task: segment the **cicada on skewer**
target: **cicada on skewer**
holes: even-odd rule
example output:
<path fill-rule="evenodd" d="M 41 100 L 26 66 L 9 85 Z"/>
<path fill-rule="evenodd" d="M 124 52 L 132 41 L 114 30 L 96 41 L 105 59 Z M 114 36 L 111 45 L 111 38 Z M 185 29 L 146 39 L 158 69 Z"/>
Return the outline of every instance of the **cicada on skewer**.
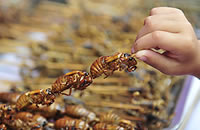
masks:
<path fill-rule="evenodd" d="M 55 95 L 53 95 L 50 88 L 46 89 L 43 89 L 31 91 L 25 93 L 21 95 L 18 99 L 16 103 L 16 108 L 19 110 L 32 104 L 36 104 L 36 105 L 40 104 L 45 105 L 50 105 L 54 102 L 55 98 Z"/>
<path fill-rule="evenodd" d="M 111 56 L 103 56 L 99 57 L 96 61 L 94 61 L 90 68 L 90 72 L 92 76 L 93 80 L 94 79 L 102 75 L 103 74 L 105 75 L 105 79 L 106 78 L 114 73 L 113 72 L 117 70 L 121 71 L 121 70 L 125 69 L 129 72 L 133 71 L 137 68 L 136 66 L 137 62 L 134 57 L 136 55 L 131 55 L 127 53 L 116 53 L 115 55 Z"/>
<path fill-rule="evenodd" d="M 92 83 L 92 79 L 90 75 L 88 74 L 90 73 L 79 71 L 71 71 L 73 72 L 66 73 L 66 74 L 59 77 L 57 79 L 53 84 L 52 87 L 52 93 L 55 94 L 62 94 L 68 96 L 70 96 L 72 91 L 72 88 L 74 88 L 78 90 L 82 90 L 84 89 Z M 63 93 L 63 91 L 67 90 L 68 88 L 69 90 L 69 94 Z"/>

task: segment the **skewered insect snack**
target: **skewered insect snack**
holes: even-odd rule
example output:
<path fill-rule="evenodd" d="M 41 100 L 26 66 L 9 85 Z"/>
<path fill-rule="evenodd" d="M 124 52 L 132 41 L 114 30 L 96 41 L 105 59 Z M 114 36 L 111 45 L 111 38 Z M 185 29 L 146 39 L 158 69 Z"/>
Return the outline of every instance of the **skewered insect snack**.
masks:
<path fill-rule="evenodd" d="M 29 105 L 34 104 L 38 105 L 40 104 L 45 105 L 49 105 L 53 103 L 55 98 L 56 97 L 52 94 L 50 89 L 43 89 L 39 90 L 36 90 L 28 92 L 27 92 L 23 94 L 17 99 L 16 106 L 18 110 L 19 110 Z"/>
<path fill-rule="evenodd" d="M 29 105 L 33 104 L 40 105 L 38 104 L 47 105 L 51 105 L 54 101 L 56 95 L 60 94 L 68 96 L 70 96 L 72 91 L 72 88 L 75 88 L 77 90 L 83 90 L 90 85 L 93 81 L 92 79 L 96 78 L 95 75 L 100 75 L 92 72 L 96 69 L 91 69 L 91 74 L 87 73 L 88 72 L 77 71 L 73 71 L 59 77 L 57 79 L 53 84 L 51 88 L 45 89 L 36 90 L 24 93 L 17 99 L 16 106 L 18 110 L 28 106 Z M 118 53 L 113 56 L 105 56 L 108 57 L 104 60 L 106 60 L 105 65 L 101 66 L 102 67 L 97 69 L 99 70 L 103 70 L 104 71 L 99 73 L 104 73 L 107 77 L 117 70 L 121 70 L 126 68 L 129 72 L 134 71 L 136 68 L 135 64 L 136 65 L 137 63 L 135 59 L 130 54 L 126 53 Z M 66 89 L 69 89 L 69 94 L 63 93 Z M 98 64 L 97 61 L 94 62 L 91 68 L 94 68 L 94 64 Z M 107 76 L 106 72 L 104 72 L 108 70 L 110 71 L 108 75 Z"/>
<path fill-rule="evenodd" d="M 71 95 L 72 88 L 79 89 L 77 90 L 82 90 L 84 89 L 92 83 L 92 79 L 90 75 L 88 74 L 90 73 L 78 71 L 74 71 L 72 72 L 67 73 L 64 75 L 59 77 L 52 86 L 52 90 L 51 88 L 53 94 L 60 94 L 60 93 L 67 96 Z M 66 89 L 70 89 L 69 94 L 63 93 L 64 89 L 65 91 Z"/>
<path fill-rule="evenodd" d="M 133 56 L 127 53 L 116 53 L 115 55 L 111 56 L 104 56 L 100 57 L 92 64 L 90 68 L 90 72 L 92 76 L 93 80 L 94 79 L 102 75 L 103 73 L 106 77 L 104 78 L 106 78 L 111 75 L 112 75 L 114 71 L 118 70 L 122 71 L 121 70 L 125 69 L 129 72 L 134 71 L 136 69 L 136 65 L 137 63 Z"/>

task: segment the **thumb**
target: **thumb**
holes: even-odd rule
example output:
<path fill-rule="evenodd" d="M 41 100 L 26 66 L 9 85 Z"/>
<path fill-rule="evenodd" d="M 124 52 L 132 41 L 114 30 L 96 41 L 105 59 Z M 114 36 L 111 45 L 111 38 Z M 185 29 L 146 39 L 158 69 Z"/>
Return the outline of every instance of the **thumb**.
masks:
<path fill-rule="evenodd" d="M 179 70 L 177 70 L 178 68 L 178 62 L 175 61 L 175 60 L 165 56 L 166 55 L 163 55 L 159 53 L 155 52 L 151 50 L 141 50 L 136 53 L 136 58 L 137 58 L 152 66 L 153 67 L 166 74 L 168 74 L 172 75 L 178 73 Z"/>

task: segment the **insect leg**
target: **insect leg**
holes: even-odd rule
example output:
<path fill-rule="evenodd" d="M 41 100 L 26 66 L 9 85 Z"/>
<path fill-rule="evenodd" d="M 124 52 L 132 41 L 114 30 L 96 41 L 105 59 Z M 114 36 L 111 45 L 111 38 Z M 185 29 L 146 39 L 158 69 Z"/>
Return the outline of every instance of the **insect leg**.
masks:
<path fill-rule="evenodd" d="M 133 67 L 127 68 L 127 71 L 131 72 L 137 69 L 137 67 L 135 66 Z"/>
<path fill-rule="evenodd" d="M 103 72 L 105 75 L 104 79 L 113 74 L 114 71 L 112 70 L 104 70 Z"/>
<path fill-rule="evenodd" d="M 112 56 L 108 56 L 105 60 L 107 64 L 108 63 L 114 61 L 114 60 L 119 59 L 119 57 L 123 54 L 121 53 L 116 53 L 116 54 Z"/>
<path fill-rule="evenodd" d="M 69 89 L 69 94 L 64 93 L 60 93 L 63 95 L 70 96 L 72 91 L 72 88 Z"/>

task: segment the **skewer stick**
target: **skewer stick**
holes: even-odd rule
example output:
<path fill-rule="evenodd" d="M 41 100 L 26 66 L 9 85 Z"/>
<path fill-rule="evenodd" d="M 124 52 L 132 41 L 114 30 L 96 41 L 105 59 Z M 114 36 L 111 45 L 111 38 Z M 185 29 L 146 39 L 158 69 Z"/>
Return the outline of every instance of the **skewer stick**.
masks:
<path fill-rule="evenodd" d="M 88 101 L 84 103 L 89 106 L 102 107 L 108 107 L 122 109 L 128 109 L 137 110 L 143 112 L 144 110 L 144 108 L 143 107 L 129 104 L 125 104 L 116 102 L 112 102 L 98 101 L 99 102 L 92 101 Z"/>
<path fill-rule="evenodd" d="M 145 122 L 147 120 L 143 117 L 139 117 L 133 116 L 120 116 L 123 118 L 128 120 L 137 121 Z"/>
<path fill-rule="evenodd" d="M 131 57 L 136 57 L 136 53 L 132 53 L 134 54 L 131 54 Z"/>

